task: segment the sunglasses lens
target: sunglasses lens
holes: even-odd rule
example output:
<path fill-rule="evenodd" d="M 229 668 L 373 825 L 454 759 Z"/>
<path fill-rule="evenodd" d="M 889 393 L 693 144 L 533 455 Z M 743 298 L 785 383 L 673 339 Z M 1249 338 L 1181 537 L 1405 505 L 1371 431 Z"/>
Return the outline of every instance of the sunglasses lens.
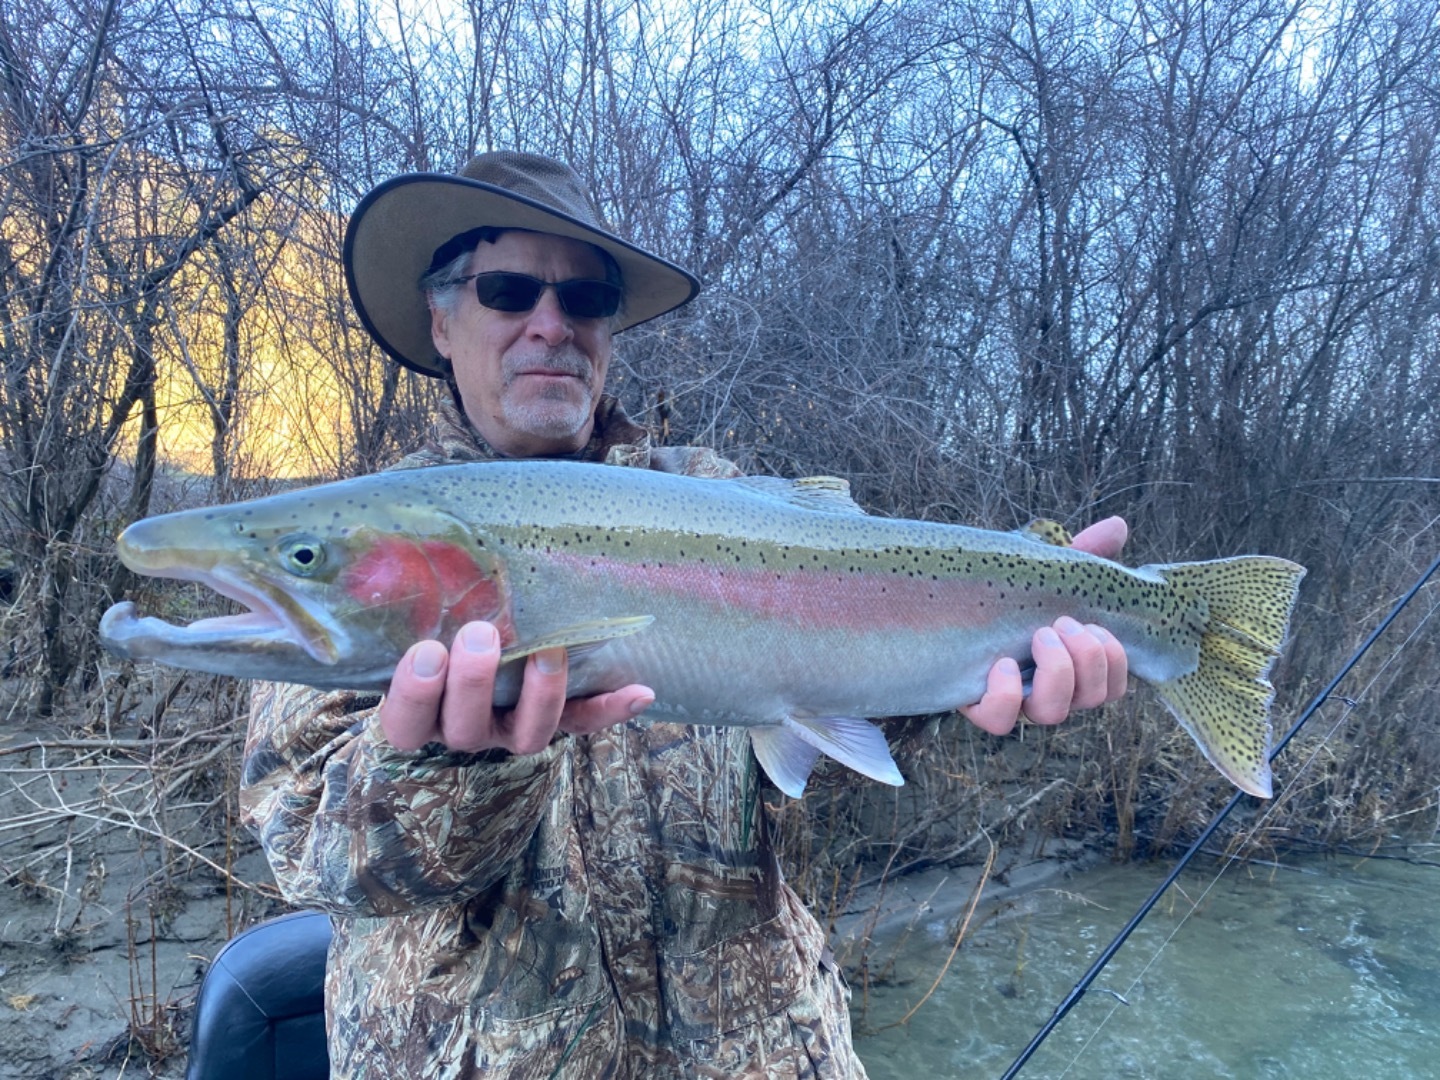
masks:
<path fill-rule="evenodd" d="M 489 272 L 475 275 L 474 282 L 479 303 L 490 309 L 510 313 L 521 313 L 531 311 L 538 302 L 542 292 L 550 283 L 523 274 L 508 272 Z M 590 319 L 610 317 L 618 311 L 621 300 L 621 289 L 604 281 L 572 279 L 553 284 L 562 307 L 572 317 Z"/>
<path fill-rule="evenodd" d="M 501 272 L 478 274 L 474 280 L 478 300 L 484 306 L 493 310 L 512 313 L 529 311 L 535 306 L 545 283 L 525 275 Z"/>
<path fill-rule="evenodd" d="M 557 292 L 563 308 L 571 315 L 578 318 L 607 318 L 614 315 L 619 308 L 621 294 L 618 288 L 606 282 L 587 280 L 572 280 L 556 284 Z"/>

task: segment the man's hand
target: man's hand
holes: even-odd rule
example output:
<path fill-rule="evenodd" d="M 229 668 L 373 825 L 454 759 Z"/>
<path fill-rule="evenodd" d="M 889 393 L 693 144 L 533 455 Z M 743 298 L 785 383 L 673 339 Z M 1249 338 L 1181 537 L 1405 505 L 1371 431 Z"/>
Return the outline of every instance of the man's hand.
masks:
<path fill-rule="evenodd" d="M 1035 667 L 1030 698 L 1024 698 L 1020 670 L 1014 659 L 1002 659 L 991 669 L 982 701 L 959 710 L 974 723 L 991 734 L 1006 734 L 1013 728 L 1022 713 L 1034 723 L 1057 724 L 1076 709 L 1091 708 L 1120 699 L 1126 691 L 1128 668 L 1124 649 L 1109 631 L 1093 624 L 1084 626 L 1067 616 L 1036 632 L 1031 642 Z M 1074 548 L 1107 558 L 1117 557 L 1129 533 L 1125 522 L 1117 516 L 1096 523 L 1073 537 Z"/>
<path fill-rule="evenodd" d="M 655 701 L 653 691 L 636 684 L 590 698 L 566 700 L 567 655 L 562 648 L 533 654 L 526 663 L 520 697 L 513 709 L 496 711 L 490 707 L 500 658 L 499 636 L 492 624 L 477 622 L 462 627 L 450 649 L 433 639 L 415 644 L 402 658 L 380 709 L 379 720 L 387 740 L 398 749 L 413 750 L 435 741 L 454 751 L 475 752 L 499 747 L 521 756 L 542 751 L 559 731 L 587 735 L 633 718 Z"/>

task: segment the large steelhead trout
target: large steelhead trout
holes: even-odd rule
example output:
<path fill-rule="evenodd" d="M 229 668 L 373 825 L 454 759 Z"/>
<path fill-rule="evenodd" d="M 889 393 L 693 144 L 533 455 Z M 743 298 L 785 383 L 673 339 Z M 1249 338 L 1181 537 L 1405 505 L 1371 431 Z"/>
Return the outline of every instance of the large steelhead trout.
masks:
<path fill-rule="evenodd" d="M 820 752 L 886 784 L 903 783 L 873 718 L 948 710 L 981 698 L 990 666 L 1003 655 L 1027 662 L 1032 633 L 1064 614 L 1105 626 L 1125 645 L 1131 671 L 1154 687 L 1216 768 L 1245 791 L 1270 796 L 1268 671 L 1285 638 L 1303 567 L 1265 556 L 1131 568 L 1027 535 L 865 515 L 837 479 L 693 479 L 644 470 L 550 460 L 458 465 L 388 472 L 227 506 L 174 513 L 137 522 L 118 539 L 118 555 L 136 573 L 198 581 L 250 608 L 249 613 L 178 626 L 138 615 L 129 601 L 115 605 L 101 621 L 101 638 L 114 653 L 203 671 L 337 688 L 385 688 L 400 657 L 418 639 L 450 641 L 464 622 L 480 619 L 497 625 L 504 648 L 496 704 L 514 703 L 524 656 L 559 645 L 570 651 L 568 693 L 578 697 L 642 682 L 657 694 L 648 716 L 688 723 L 747 727 L 761 765 L 782 790 L 798 797 Z"/>

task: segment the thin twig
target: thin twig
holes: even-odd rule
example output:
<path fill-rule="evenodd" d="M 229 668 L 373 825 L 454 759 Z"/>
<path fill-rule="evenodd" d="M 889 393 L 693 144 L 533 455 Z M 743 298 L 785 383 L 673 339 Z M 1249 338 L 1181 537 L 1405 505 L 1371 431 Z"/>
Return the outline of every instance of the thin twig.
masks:
<path fill-rule="evenodd" d="M 966 937 L 972 920 L 985 886 L 988 882 L 992 872 L 998 849 L 987 833 L 985 837 L 990 843 L 989 851 L 982 873 L 973 890 L 971 898 L 964 916 L 958 929 L 954 943 L 945 961 L 930 987 L 917 1003 L 901 1019 L 877 1030 L 885 1030 L 892 1027 L 905 1025 L 933 994 L 945 977 L 961 944 Z"/>

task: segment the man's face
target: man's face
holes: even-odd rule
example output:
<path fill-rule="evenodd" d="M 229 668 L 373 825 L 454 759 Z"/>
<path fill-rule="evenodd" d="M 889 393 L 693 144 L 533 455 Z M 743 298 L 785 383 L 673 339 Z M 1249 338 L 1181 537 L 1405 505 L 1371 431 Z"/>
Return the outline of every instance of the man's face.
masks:
<path fill-rule="evenodd" d="M 553 289 L 546 289 L 530 312 L 510 313 L 483 308 L 468 283 L 448 314 L 438 308 L 432 310 L 432 338 L 439 354 L 450 360 L 468 417 L 492 448 L 504 455 L 518 457 L 559 455 L 577 451 L 588 442 L 611 355 L 611 335 L 609 319 L 579 319 L 564 312 Z M 533 232 L 512 231 L 501 234 L 494 243 L 481 243 L 473 254 L 466 274 L 509 270 L 551 282 L 577 278 L 605 280 L 605 265 L 597 248 L 578 240 Z"/>

